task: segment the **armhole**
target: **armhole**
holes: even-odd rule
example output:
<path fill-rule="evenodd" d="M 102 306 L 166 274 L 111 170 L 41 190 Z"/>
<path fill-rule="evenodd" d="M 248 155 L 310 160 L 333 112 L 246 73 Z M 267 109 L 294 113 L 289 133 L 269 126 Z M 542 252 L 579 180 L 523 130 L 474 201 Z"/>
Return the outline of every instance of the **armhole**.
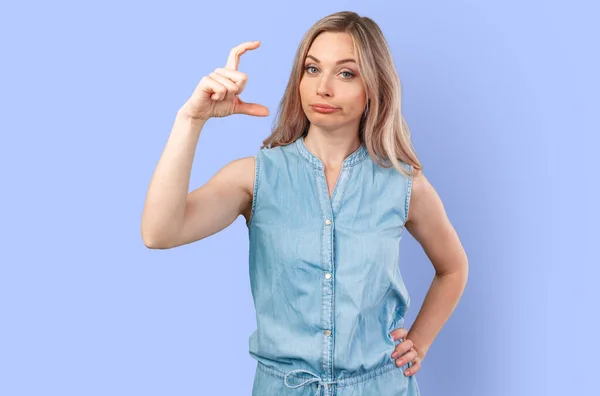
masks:
<path fill-rule="evenodd" d="M 407 180 L 406 203 L 405 201 L 405 216 L 404 220 L 405 225 L 408 219 L 408 214 L 410 205 L 410 201 L 412 189 L 413 179 L 413 175 L 408 175 Z M 408 164 L 410 172 L 412 172 L 414 168 L 413 165 Z"/>
<path fill-rule="evenodd" d="M 254 155 L 255 165 L 254 180 L 253 184 L 252 205 L 251 210 L 250 217 L 247 223 L 247 227 L 251 227 L 250 226 L 254 217 L 256 203 L 257 195 L 259 180 L 259 169 L 260 167 L 259 154 L 255 154 L 257 155 Z"/>

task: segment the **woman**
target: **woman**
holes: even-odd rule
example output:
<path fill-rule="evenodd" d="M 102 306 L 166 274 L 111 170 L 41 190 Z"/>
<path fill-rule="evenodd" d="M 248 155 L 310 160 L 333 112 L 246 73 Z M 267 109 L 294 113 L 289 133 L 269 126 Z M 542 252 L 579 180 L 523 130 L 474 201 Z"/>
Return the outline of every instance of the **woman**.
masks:
<path fill-rule="evenodd" d="M 202 79 L 191 97 L 178 112 L 169 140 L 150 184 L 142 220 L 142 237 L 147 247 L 163 249 L 188 244 L 219 232 L 243 214 L 249 231 L 251 288 L 257 315 L 257 329 L 250 337 L 250 355 L 258 361 L 252 395 L 419 395 L 416 374 L 432 342 L 455 307 L 467 282 L 467 257 L 435 191 L 424 175 L 410 141 L 410 133 L 401 114 L 401 87 L 388 46 L 379 27 L 372 20 L 352 12 L 339 12 L 319 20 L 305 35 L 297 51 L 291 76 L 279 109 L 277 124 L 256 155 L 236 160 L 223 167 L 203 186 L 187 194 L 192 162 L 201 128 L 211 118 L 239 114 L 267 117 L 269 110 L 262 105 L 243 102 L 239 97 L 248 79 L 238 68 L 240 55 L 259 46 L 259 42 L 247 42 L 232 49 L 225 68 L 219 68 Z M 399 243 L 405 227 L 422 246 L 437 271 L 423 306 L 409 332 L 402 327 L 410 299 L 398 268 Z"/>

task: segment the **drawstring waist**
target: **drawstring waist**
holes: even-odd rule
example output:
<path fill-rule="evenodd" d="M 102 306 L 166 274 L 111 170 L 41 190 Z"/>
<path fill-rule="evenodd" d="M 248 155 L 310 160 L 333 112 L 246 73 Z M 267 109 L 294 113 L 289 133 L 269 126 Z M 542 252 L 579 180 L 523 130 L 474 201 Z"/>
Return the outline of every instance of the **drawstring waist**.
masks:
<path fill-rule="evenodd" d="M 389 362 L 370 370 L 331 381 L 326 381 L 317 374 L 308 370 L 302 369 L 297 369 L 286 372 L 258 361 L 258 368 L 264 372 L 270 375 L 283 380 L 286 387 L 291 388 L 297 388 L 309 385 L 313 383 L 317 383 L 317 390 L 314 396 L 320 396 L 323 389 L 326 395 L 330 394 L 327 390 L 331 384 L 335 384 L 340 387 L 342 387 L 356 384 L 366 380 L 388 372 L 392 370 L 398 370 L 403 375 L 404 370 L 409 363 L 401 367 L 396 366 L 395 362 L 392 358 Z M 292 385 L 288 383 L 289 378 L 299 378 L 298 374 L 308 374 L 311 378 L 300 378 L 305 380 L 297 385 Z"/>
<path fill-rule="evenodd" d="M 323 381 L 320 376 L 310 371 L 302 369 L 297 369 L 286 373 L 284 379 L 284 383 L 287 387 L 292 388 L 297 388 L 305 385 L 311 383 L 318 382 L 317 390 L 314 396 L 321 396 L 321 386 L 327 386 L 330 384 L 338 383 L 340 380 L 330 381 Z M 287 383 L 287 377 L 294 374 L 302 372 L 309 374 L 315 378 L 308 378 L 303 382 L 297 385 L 292 386 Z"/>

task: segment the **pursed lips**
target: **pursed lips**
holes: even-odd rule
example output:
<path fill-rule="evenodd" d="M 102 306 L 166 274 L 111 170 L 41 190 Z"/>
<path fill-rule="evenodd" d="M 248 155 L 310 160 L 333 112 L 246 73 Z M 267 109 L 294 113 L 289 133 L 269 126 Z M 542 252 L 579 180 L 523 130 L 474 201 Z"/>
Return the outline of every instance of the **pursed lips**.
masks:
<path fill-rule="evenodd" d="M 312 107 L 315 107 L 325 109 L 338 109 L 335 107 L 333 107 L 329 105 L 323 104 L 313 104 Z"/>

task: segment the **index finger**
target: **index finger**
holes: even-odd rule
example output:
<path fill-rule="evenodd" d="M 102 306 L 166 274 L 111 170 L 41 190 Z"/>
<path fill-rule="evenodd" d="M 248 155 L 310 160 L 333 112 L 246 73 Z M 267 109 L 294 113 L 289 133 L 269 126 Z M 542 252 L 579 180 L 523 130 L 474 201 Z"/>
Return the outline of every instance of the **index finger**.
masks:
<path fill-rule="evenodd" d="M 260 45 L 260 41 L 255 41 L 251 42 L 246 42 L 239 45 L 231 50 L 226 64 L 225 68 L 235 70 L 238 68 L 239 64 L 240 56 L 248 50 L 256 49 Z"/>
<path fill-rule="evenodd" d="M 397 328 L 391 331 L 390 334 L 394 340 L 403 339 L 405 339 L 408 334 L 408 332 L 406 328 L 402 327 L 398 328 Z"/>

